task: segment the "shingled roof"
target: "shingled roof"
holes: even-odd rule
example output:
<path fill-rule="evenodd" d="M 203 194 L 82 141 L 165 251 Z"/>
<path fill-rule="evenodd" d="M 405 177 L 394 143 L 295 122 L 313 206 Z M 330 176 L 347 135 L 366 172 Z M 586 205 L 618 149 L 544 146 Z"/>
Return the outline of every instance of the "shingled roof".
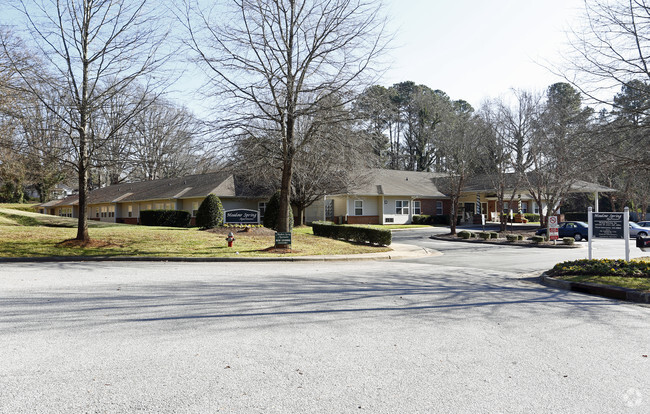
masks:
<path fill-rule="evenodd" d="M 214 194 L 222 198 L 257 198 L 270 196 L 267 192 L 252 187 L 229 172 L 216 172 L 175 178 L 139 182 L 118 184 L 97 189 L 90 192 L 88 198 L 88 204 L 135 202 L 164 199 L 198 198 L 205 197 L 210 194 Z M 78 194 L 61 200 L 55 200 L 40 205 L 44 207 L 52 207 L 60 205 L 78 205 Z"/>
<path fill-rule="evenodd" d="M 381 169 L 369 169 L 364 171 L 359 175 L 362 177 L 357 184 L 349 188 L 347 193 L 362 196 L 415 196 L 425 198 L 429 197 L 434 198 L 447 198 L 444 194 L 439 191 L 435 183 L 435 180 L 446 175 L 440 173 L 405 171 Z"/>
<path fill-rule="evenodd" d="M 489 175 L 481 175 L 475 176 L 469 179 L 463 189 L 466 192 L 485 192 L 496 191 L 494 181 Z M 618 190 L 601 185 L 580 180 L 576 180 L 571 186 L 570 192 L 575 193 L 611 192 L 619 191 Z M 505 186 L 507 191 L 511 191 L 517 184 L 517 176 L 513 172 L 504 176 Z M 526 183 L 521 179 L 517 187 L 522 191 L 526 191 Z M 534 181 L 535 177 L 534 172 L 529 172 L 528 174 L 529 180 Z"/>

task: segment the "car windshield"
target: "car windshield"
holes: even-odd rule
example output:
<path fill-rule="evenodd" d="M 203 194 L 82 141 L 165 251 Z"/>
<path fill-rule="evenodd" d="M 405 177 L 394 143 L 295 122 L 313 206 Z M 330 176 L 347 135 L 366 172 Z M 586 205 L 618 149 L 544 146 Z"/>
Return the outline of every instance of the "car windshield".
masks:
<path fill-rule="evenodd" d="M 636 223 L 633 222 L 629 222 L 629 226 L 632 228 L 639 228 L 642 226 L 640 226 Z"/>

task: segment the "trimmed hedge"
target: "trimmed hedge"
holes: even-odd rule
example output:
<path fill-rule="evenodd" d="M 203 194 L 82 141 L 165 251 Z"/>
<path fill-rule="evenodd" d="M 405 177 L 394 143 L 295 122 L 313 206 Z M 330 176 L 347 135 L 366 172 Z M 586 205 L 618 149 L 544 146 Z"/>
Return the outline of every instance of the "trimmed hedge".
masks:
<path fill-rule="evenodd" d="M 565 237 L 562 239 L 564 244 L 569 245 L 573 245 L 575 241 L 573 237 Z"/>
<path fill-rule="evenodd" d="M 360 243 L 365 243 L 388 246 L 392 241 L 392 234 L 390 230 L 377 229 L 364 227 L 334 225 L 327 222 L 313 222 L 312 225 L 314 235 L 324 237 L 335 239 L 340 239 Z"/>
<path fill-rule="evenodd" d="M 482 239 L 486 240 L 491 238 L 491 236 L 489 232 L 481 232 L 477 235 Z"/>
<path fill-rule="evenodd" d="M 525 213 L 524 216 L 529 222 L 539 222 L 540 220 L 540 216 L 539 214 L 529 213 Z"/>
<path fill-rule="evenodd" d="M 507 234 L 506 237 L 507 241 L 510 242 L 514 242 L 518 240 L 518 235 L 514 234 Z"/>
<path fill-rule="evenodd" d="M 450 217 L 447 215 L 414 215 L 412 218 L 412 224 L 433 225 L 450 225 Z"/>
<path fill-rule="evenodd" d="M 548 272 L 553 276 L 580 275 L 609 276 L 650 278 L 650 262 L 633 261 L 627 262 L 621 259 L 616 260 L 612 259 L 595 259 L 591 260 L 583 259 L 582 260 L 568 261 L 557 264 Z"/>
<path fill-rule="evenodd" d="M 542 236 L 534 235 L 536 236 L 532 236 L 532 242 L 537 244 L 545 241 L 545 237 L 543 236 Z"/>
<path fill-rule="evenodd" d="M 465 239 L 467 239 L 471 238 L 472 234 L 470 231 L 468 231 L 464 230 L 457 233 L 458 237 Z"/>
<path fill-rule="evenodd" d="M 184 227 L 189 227 L 191 220 L 191 215 L 188 211 L 174 210 L 142 210 L 140 213 L 140 224 L 148 226 Z"/>

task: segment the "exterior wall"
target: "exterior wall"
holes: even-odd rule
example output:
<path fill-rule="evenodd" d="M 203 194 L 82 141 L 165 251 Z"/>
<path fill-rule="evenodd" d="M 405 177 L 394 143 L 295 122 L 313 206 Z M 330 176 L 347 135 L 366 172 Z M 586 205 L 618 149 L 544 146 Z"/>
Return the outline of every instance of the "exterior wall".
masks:
<path fill-rule="evenodd" d="M 325 220 L 325 201 L 322 199 L 316 201 L 310 206 L 306 208 L 304 212 L 305 218 L 305 223 L 312 223 L 310 222 Z"/>
<path fill-rule="evenodd" d="M 379 216 L 355 216 L 349 215 L 348 218 L 347 224 L 381 224 L 380 221 Z"/>
<path fill-rule="evenodd" d="M 345 216 L 346 214 L 346 201 L 347 197 L 345 196 L 336 196 L 328 198 L 334 201 L 334 217 Z"/>
<path fill-rule="evenodd" d="M 412 219 L 413 211 L 413 199 L 410 197 L 403 196 L 405 197 L 384 197 L 383 212 L 383 224 L 407 224 L 411 223 Z M 408 201 L 408 214 L 396 214 L 396 201 Z M 392 219 L 392 222 L 387 222 L 386 219 Z"/>
<path fill-rule="evenodd" d="M 417 199 L 417 201 L 420 201 L 421 207 L 421 214 L 434 216 L 436 215 L 449 215 L 451 212 L 451 200 L 447 199 Z M 442 213 L 438 214 L 437 207 L 438 202 L 442 202 Z"/>

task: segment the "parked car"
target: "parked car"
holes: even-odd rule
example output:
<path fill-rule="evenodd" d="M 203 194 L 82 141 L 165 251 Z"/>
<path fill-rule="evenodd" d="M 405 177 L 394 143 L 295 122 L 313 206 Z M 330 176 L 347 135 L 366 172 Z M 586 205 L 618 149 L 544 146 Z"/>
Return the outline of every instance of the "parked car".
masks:
<path fill-rule="evenodd" d="M 650 232 L 650 227 L 641 226 L 640 223 L 629 222 L 629 234 L 630 238 L 635 238 L 638 236 L 647 237 Z"/>
<path fill-rule="evenodd" d="M 558 232 L 560 238 L 569 237 L 573 237 L 577 241 L 583 240 L 587 240 L 588 236 L 588 224 L 584 222 L 580 221 L 570 221 L 566 222 L 560 223 Z M 545 228 L 541 228 L 536 231 L 535 235 L 546 235 L 547 229 Z"/>

